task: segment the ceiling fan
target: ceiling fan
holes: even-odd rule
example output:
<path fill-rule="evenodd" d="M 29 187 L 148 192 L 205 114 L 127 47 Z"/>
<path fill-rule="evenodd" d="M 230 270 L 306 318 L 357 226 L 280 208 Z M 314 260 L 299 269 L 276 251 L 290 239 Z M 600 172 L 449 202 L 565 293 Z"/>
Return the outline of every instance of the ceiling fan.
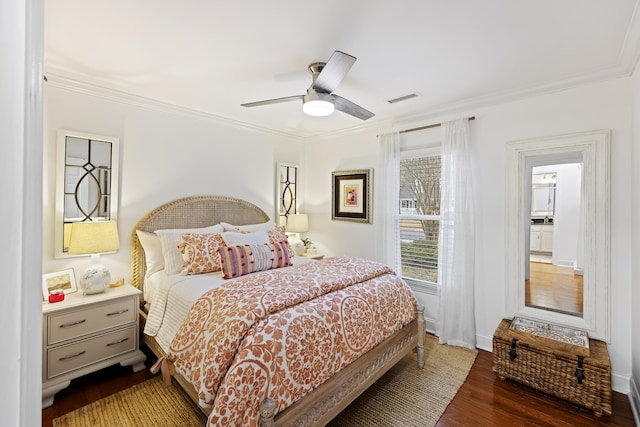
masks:
<path fill-rule="evenodd" d="M 366 120 L 374 116 L 373 113 L 344 98 L 332 93 L 340 83 L 355 62 L 355 57 L 336 50 L 326 63 L 320 62 L 312 63 L 308 68 L 313 77 L 313 81 L 306 94 L 266 100 L 242 104 L 243 107 L 253 107 L 297 100 L 303 100 L 303 110 L 306 114 L 314 116 L 327 116 L 333 113 L 336 109 L 360 119 Z"/>

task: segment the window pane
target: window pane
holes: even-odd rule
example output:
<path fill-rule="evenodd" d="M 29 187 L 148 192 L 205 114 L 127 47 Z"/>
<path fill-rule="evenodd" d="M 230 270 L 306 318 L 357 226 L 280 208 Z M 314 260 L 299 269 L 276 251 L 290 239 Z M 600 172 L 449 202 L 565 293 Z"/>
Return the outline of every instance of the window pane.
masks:
<path fill-rule="evenodd" d="M 436 283 L 438 278 L 438 244 L 439 224 L 439 220 L 410 220 L 400 219 L 400 226 L 401 252 L 401 259 L 402 273 L 403 277 Z"/>
<path fill-rule="evenodd" d="M 416 280 L 437 283 L 438 273 L 438 245 L 439 219 L 433 219 L 433 216 L 440 217 L 441 161 L 440 156 L 430 156 L 405 159 L 400 162 L 400 218 L 401 264 L 403 277 Z M 416 216 L 430 216 L 430 219 L 415 219 Z M 406 215 L 414 216 L 411 220 L 402 217 Z"/>
<path fill-rule="evenodd" d="M 440 197 L 441 161 L 440 156 L 432 156 L 407 159 L 400 161 L 400 213 L 414 215 L 440 215 Z"/>

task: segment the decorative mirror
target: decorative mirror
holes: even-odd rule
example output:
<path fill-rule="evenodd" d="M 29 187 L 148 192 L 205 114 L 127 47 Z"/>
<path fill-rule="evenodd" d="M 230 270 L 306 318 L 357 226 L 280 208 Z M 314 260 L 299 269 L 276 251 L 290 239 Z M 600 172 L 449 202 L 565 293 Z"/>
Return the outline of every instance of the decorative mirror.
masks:
<path fill-rule="evenodd" d="M 507 316 L 515 315 L 585 330 L 591 337 L 605 340 L 609 339 L 610 247 L 609 216 L 609 160 L 610 130 L 598 131 L 507 143 L 506 246 Z M 534 252 L 551 252 L 553 260 L 560 244 L 572 244 L 575 255 L 571 261 L 572 269 L 579 278 L 581 294 L 575 293 L 582 310 L 560 310 L 546 304 L 533 304 L 526 299 L 531 297 L 529 288 L 533 262 L 531 257 Z M 534 176 L 542 172 L 548 174 L 552 170 L 557 173 L 553 189 L 549 184 L 540 195 L 535 194 Z M 573 241 L 560 235 L 568 230 L 569 226 L 575 226 Z M 551 246 L 544 247 L 545 233 L 553 233 Z M 538 232 L 542 241 L 539 247 L 533 240 Z M 564 264 L 556 259 L 550 262 L 555 265 Z M 571 199 L 575 200 L 572 207 L 568 205 Z"/>
<path fill-rule="evenodd" d="M 543 217 L 552 218 L 555 210 L 556 184 L 556 173 L 534 173 L 532 177 L 532 192 L 531 215 L 533 218 L 538 217 Z"/>
<path fill-rule="evenodd" d="M 278 163 L 277 168 L 277 196 L 276 201 L 278 221 L 278 225 L 285 225 L 288 216 L 298 213 L 297 198 L 297 192 L 299 169 L 298 165 L 283 163 Z"/>
<path fill-rule="evenodd" d="M 55 232 L 55 258 L 62 258 L 70 256 L 67 251 L 71 226 L 73 222 L 117 220 L 118 187 L 119 138 L 59 129 L 57 139 L 56 215 Z"/>

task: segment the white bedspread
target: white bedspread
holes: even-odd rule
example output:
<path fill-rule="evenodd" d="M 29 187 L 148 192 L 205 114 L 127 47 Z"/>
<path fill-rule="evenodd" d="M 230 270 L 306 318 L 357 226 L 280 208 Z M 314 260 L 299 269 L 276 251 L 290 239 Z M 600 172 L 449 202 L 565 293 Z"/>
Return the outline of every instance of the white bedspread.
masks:
<path fill-rule="evenodd" d="M 190 308 L 197 299 L 207 291 L 233 279 L 223 279 L 220 271 L 214 273 L 194 275 L 168 275 L 162 270 L 151 275 L 145 281 L 145 287 L 152 289 L 152 300 L 145 326 L 144 333 L 154 337 L 163 350 L 167 352 L 174 337 L 187 315 Z M 294 265 L 314 261 L 308 258 L 295 257 L 291 259 Z"/>

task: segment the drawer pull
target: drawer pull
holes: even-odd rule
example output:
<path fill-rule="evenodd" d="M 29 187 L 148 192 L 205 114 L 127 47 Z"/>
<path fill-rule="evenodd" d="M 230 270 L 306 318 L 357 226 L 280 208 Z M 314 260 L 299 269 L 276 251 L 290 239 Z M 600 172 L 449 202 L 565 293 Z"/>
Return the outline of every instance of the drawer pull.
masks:
<path fill-rule="evenodd" d="M 128 340 L 128 337 L 117 341 L 106 344 L 107 347 L 119 344 L 124 342 Z"/>
<path fill-rule="evenodd" d="M 86 323 L 86 319 L 82 319 L 84 320 L 81 320 L 69 323 L 63 324 L 58 327 L 62 328 L 69 327 L 84 323 L 85 321 Z"/>
<path fill-rule="evenodd" d="M 107 313 L 106 316 L 114 316 L 119 315 L 125 313 L 129 311 L 129 309 L 125 309 L 115 312 Z"/>
<path fill-rule="evenodd" d="M 82 351 L 71 355 L 59 358 L 59 361 L 63 361 L 75 358 L 76 357 L 80 356 L 86 353 L 86 351 Z"/>

